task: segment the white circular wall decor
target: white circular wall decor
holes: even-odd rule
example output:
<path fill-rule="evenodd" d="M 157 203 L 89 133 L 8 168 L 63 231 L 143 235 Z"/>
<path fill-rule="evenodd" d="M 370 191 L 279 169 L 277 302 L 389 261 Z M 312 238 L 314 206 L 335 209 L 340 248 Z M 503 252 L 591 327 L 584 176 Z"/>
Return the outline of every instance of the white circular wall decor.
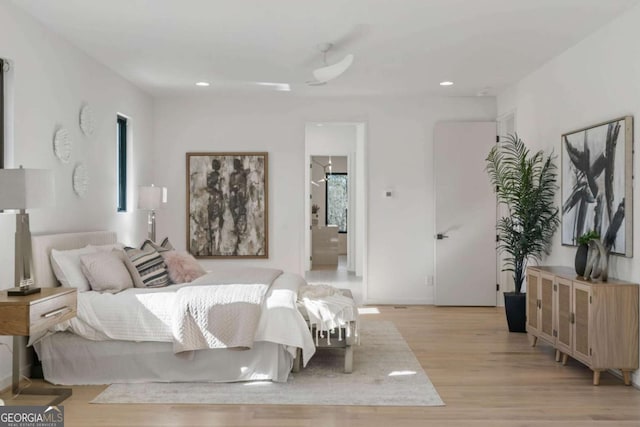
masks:
<path fill-rule="evenodd" d="M 90 136 L 94 133 L 95 127 L 94 119 L 92 110 L 88 104 L 84 104 L 81 108 L 79 118 L 79 124 L 82 131 L 86 136 Z"/>
<path fill-rule="evenodd" d="M 87 169 L 82 162 L 76 165 L 76 166 L 73 172 L 73 189 L 76 194 L 81 197 L 85 196 L 88 190 L 89 178 Z"/>
<path fill-rule="evenodd" d="M 54 135 L 54 139 L 53 143 L 54 153 L 57 158 L 64 163 L 68 163 L 70 159 L 72 148 L 72 142 L 70 138 L 69 133 L 65 128 L 59 128 Z"/>

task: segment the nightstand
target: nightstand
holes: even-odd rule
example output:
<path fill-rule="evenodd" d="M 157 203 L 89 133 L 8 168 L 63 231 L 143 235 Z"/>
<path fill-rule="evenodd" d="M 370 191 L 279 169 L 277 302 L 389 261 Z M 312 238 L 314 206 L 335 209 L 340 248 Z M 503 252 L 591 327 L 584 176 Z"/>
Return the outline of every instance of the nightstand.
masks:
<path fill-rule="evenodd" d="M 77 291 L 73 288 L 42 288 L 40 293 L 24 296 L 8 296 L 6 291 L 0 291 L 0 335 L 13 335 L 13 362 L 12 391 L 15 395 L 19 393 L 20 365 L 21 351 L 24 346 L 24 337 L 43 333 L 49 328 L 63 321 L 75 317 L 77 308 Z M 20 393 L 26 395 L 47 395 L 57 396 L 48 405 L 54 406 L 71 396 L 72 390 L 68 388 L 27 388 Z"/>

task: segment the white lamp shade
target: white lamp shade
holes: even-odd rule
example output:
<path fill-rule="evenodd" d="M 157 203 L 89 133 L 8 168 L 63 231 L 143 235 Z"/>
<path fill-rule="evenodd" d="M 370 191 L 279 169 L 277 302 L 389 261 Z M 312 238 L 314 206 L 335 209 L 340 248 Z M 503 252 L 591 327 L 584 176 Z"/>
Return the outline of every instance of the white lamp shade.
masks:
<path fill-rule="evenodd" d="M 162 204 L 167 202 L 167 192 L 165 187 L 158 187 L 151 185 L 153 186 L 140 186 L 138 189 L 138 209 L 147 210 L 157 210 Z"/>
<path fill-rule="evenodd" d="M 28 209 L 52 206 L 54 203 L 54 177 L 51 170 L 17 168 L 19 169 L 0 169 L 0 209 Z"/>
<path fill-rule="evenodd" d="M 317 69 L 313 71 L 313 75 L 318 82 L 326 82 L 336 78 L 342 74 L 352 65 L 354 58 L 354 54 L 348 54 L 340 61 L 334 64 Z"/>

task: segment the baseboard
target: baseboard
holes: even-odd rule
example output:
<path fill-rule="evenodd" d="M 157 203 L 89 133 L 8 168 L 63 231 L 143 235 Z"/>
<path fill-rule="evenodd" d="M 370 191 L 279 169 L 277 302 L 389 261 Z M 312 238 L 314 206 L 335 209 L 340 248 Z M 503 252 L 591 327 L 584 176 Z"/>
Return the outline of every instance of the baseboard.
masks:
<path fill-rule="evenodd" d="M 433 299 L 383 299 L 367 298 L 363 305 L 434 305 Z"/>

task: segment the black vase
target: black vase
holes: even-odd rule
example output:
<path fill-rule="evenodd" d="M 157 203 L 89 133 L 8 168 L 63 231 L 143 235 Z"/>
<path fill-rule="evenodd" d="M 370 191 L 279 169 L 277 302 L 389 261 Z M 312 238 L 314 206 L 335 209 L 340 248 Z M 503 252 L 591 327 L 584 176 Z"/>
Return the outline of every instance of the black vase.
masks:
<path fill-rule="evenodd" d="M 504 292 L 505 310 L 509 331 L 512 332 L 526 332 L 526 293 Z"/>
<path fill-rule="evenodd" d="M 588 249 L 588 245 L 584 244 L 580 244 L 577 249 L 576 253 L 574 267 L 575 265 L 575 270 L 578 276 L 584 276 L 585 271 L 587 262 Z"/>

